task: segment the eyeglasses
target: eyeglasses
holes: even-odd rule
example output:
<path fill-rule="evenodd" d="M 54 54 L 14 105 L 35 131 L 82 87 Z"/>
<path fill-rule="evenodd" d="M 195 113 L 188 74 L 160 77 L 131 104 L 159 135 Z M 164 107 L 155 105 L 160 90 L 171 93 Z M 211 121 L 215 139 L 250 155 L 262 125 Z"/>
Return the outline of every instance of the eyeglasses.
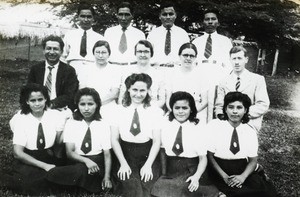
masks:
<path fill-rule="evenodd" d="M 144 50 L 140 50 L 136 51 L 136 53 L 140 53 L 141 55 L 141 53 L 148 54 L 150 53 L 150 51 Z"/>
<path fill-rule="evenodd" d="M 130 13 L 118 13 L 117 16 L 119 17 L 123 17 L 128 18 L 132 16 Z"/>
<path fill-rule="evenodd" d="M 186 58 L 190 57 L 191 59 L 197 57 L 195 55 L 189 54 L 182 54 L 183 57 Z"/>

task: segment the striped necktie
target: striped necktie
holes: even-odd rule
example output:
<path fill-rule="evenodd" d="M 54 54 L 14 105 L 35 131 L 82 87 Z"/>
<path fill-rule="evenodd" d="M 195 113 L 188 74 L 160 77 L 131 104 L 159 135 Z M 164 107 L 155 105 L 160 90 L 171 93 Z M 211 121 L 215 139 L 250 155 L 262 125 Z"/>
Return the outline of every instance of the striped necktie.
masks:
<path fill-rule="evenodd" d="M 211 34 L 208 35 L 210 36 L 208 36 L 205 48 L 204 56 L 208 59 L 212 54 L 212 43 Z"/>
<path fill-rule="evenodd" d="M 49 72 L 48 76 L 47 77 L 45 85 L 48 91 L 49 96 L 51 96 L 52 82 L 52 68 L 53 70 L 54 66 L 48 66 Z"/>
<path fill-rule="evenodd" d="M 240 79 L 240 77 L 237 77 L 237 80 L 235 88 L 236 88 L 236 90 L 237 92 L 241 84 Z"/>

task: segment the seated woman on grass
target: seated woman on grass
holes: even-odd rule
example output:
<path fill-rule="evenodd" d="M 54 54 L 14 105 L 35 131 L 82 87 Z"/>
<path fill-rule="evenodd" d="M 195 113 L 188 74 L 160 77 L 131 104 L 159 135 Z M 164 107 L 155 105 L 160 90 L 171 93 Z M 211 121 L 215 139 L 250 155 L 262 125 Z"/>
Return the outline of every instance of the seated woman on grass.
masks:
<path fill-rule="evenodd" d="M 158 179 L 152 190 L 152 195 L 164 197 L 166 196 L 179 197 L 190 197 L 194 196 L 213 197 L 218 197 L 218 190 L 212 183 L 207 175 L 206 167 L 207 165 L 207 159 L 206 155 L 207 151 L 206 146 L 206 137 L 203 126 L 199 124 L 199 119 L 196 118 L 197 114 L 197 110 L 194 98 L 190 93 L 180 91 L 171 94 L 169 107 L 172 109 L 169 115 L 169 119 L 164 121 L 161 133 L 162 146 L 163 148 L 161 152 L 162 156 L 162 170 L 163 176 Z"/>
<path fill-rule="evenodd" d="M 51 187 L 45 179 L 47 172 L 61 164 L 60 160 L 54 156 L 53 148 L 55 143 L 60 144 L 62 143 L 62 132 L 64 128 L 65 120 L 58 111 L 49 109 L 50 100 L 47 89 L 45 87 L 38 84 L 28 84 L 21 89 L 20 100 L 21 112 L 16 114 L 12 119 L 13 123 L 11 128 L 13 132 L 13 151 L 15 159 L 13 163 L 13 175 L 12 180 L 10 180 L 11 185 L 6 185 L 10 188 L 22 194 L 39 195 L 42 193 L 48 194 Z"/>
<path fill-rule="evenodd" d="M 249 108 L 251 105 L 251 100 L 247 95 L 240 92 L 230 92 L 225 96 L 224 101 L 223 112 L 225 116 L 225 120 L 216 119 L 210 122 L 207 126 L 207 131 L 210 135 L 208 157 L 213 179 L 215 184 L 221 192 L 222 192 L 228 197 L 271 197 L 276 196 L 275 190 L 271 183 L 267 181 L 255 171 L 257 164 L 258 140 L 256 130 L 247 124 L 249 120 L 248 116 Z"/>
<path fill-rule="evenodd" d="M 100 111 L 101 103 L 99 95 L 95 89 L 91 88 L 85 88 L 78 90 L 75 96 L 75 103 L 77 107 L 73 115 L 73 119 L 68 120 L 64 132 L 64 141 L 66 145 L 66 153 L 69 160 L 69 165 L 52 169 L 48 174 L 47 179 L 49 181 L 61 185 L 76 186 L 92 193 L 99 193 L 105 189 L 109 189 L 113 186 L 110 179 L 111 165 L 111 157 L 110 150 L 111 146 L 110 139 L 110 132 L 109 125 L 101 119 Z"/>
<path fill-rule="evenodd" d="M 111 133 L 112 147 L 120 165 L 114 165 L 114 174 L 117 175 L 119 182 L 117 189 L 117 194 L 126 197 L 150 197 L 150 192 L 155 181 L 158 179 L 160 170 L 159 163 L 156 158 L 160 148 L 160 123 L 163 112 L 160 108 L 154 106 L 150 106 L 150 101 L 151 99 L 149 93 L 152 82 L 152 78 L 147 74 L 142 73 L 138 74 L 133 74 L 126 78 L 125 82 L 126 88 L 125 96 L 123 101 L 123 105 L 117 111 L 116 123 L 111 128 Z"/>

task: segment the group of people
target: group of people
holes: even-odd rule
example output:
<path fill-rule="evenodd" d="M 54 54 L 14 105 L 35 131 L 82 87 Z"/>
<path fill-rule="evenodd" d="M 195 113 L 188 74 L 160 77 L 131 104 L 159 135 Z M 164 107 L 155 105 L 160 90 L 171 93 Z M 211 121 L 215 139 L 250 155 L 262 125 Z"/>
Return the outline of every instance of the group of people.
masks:
<path fill-rule="evenodd" d="M 267 179 L 257 161 L 259 146 L 257 136 L 261 127 L 262 118 L 270 106 L 264 77 L 248 71 L 245 67 L 248 61 L 247 50 L 241 46 L 232 46 L 230 39 L 217 33 L 218 21 L 218 14 L 216 10 L 208 10 L 204 13 L 203 24 L 206 33 L 191 42 L 186 31 L 174 24 L 177 15 L 174 6 L 170 3 L 162 3 L 159 17 L 163 25 L 152 30 L 146 38 L 144 33 L 130 25 L 133 17 L 133 11 L 130 3 L 124 2 L 117 9 L 118 26 L 108 28 L 105 32 L 104 37 L 92 30 L 95 12 L 91 6 L 80 5 L 78 11 L 79 28 L 66 33 L 64 40 L 57 36 L 50 36 L 43 40 L 44 62 L 32 67 L 28 76 L 28 83 L 20 90 L 20 111 L 11 118 L 10 124 L 13 135 L 13 151 L 15 159 L 13 163 L 13 176 L 5 175 L 6 186 L 22 193 L 33 194 L 47 193 L 59 188 L 78 188 L 91 193 L 98 193 L 110 189 L 115 195 L 143 197 L 148 196 L 242 196 L 277 196 L 274 187 Z"/>

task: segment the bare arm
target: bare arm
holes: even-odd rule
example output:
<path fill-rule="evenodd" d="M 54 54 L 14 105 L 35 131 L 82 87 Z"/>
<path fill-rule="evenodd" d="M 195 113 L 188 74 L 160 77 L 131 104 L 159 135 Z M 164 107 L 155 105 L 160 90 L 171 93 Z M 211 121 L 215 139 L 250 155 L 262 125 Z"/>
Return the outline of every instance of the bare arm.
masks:
<path fill-rule="evenodd" d="M 220 176 L 221 177 L 222 177 L 225 183 L 228 184 L 229 180 L 229 177 L 223 170 L 219 165 L 214 158 L 214 153 L 213 153 L 209 151 L 208 151 L 207 155 L 208 159 L 209 162 L 216 171 Z"/>
<path fill-rule="evenodd" d="M 13 151 L 15 159 L 19 160 L 24 163 L 29 165 L 37 167 L 46 170 L 44 171 L 49 171 L 51 169 L 55 167 L 56 166 L 52 164 L 48 164 L 39 160 L 38 160 L 24 152 L 24 147 L 20 145 L 14 144 L 13 149 Z"/>
<path fill-rule="evenodd" d="M 127 162 L 124 156 L 121 146 L 119 142 L 120 136 L 119 132 L 119 128 L 114 126 L 111 126 L 111 139 L 112 147 L 118 159 L 121 166 L 118 172 L 118 177 L 122 180 L 129 179 L 131 172 L 132 172 L 130 167 Z"/>
<path fill-rule="evenodd" d="M 110 179 L 111 167 L 112 162 L 111 161 L 111 154 L 110 150 L 104 150 L 104 158 L 105 172 L 104 177 L 102 183 L 102 189 L 108 188 L 112 188 L 112 184 Z"/>
<path fill-rule="evenodd" d="M 201 100 L 195 100 L 196 104 L 197 112 L 199 112 L 206 108 L 208 105 L 208 96 L 207 92 L 209 91 L 204 91 L 206 92 L 202 92 L 201 95 Z"/>
<path fill-rule="evenodd" d="M 98 165 L 95 162 L 88 158 L 82 156 L 75 152 L 75 144 L 73 143 L 68 143 L 67 141 L 66 146 L 66 153 L 68 158 L 75 161 L 82 163 L 83 163 L 87 166 L 88 170 L 88 173 L 96 173 L 100 171 L 100 169 Z"/>
<path fill-rule="evenodd" d="M 199 158 L 199 162 L 197 168 L 197 170 L 194 175 L 190 176 L 186 181 L 186 182 L 190 182 L 189 186 L 188 187 L 189 191 L 192 192 L 197 190 L 199 186 L 199 180 L 201 177 L 206 168 L 207 164 L 207 159 L 206 155 L 200 155 Z"/>
<path fill-rule="evenodd" d="M 104 95 L 101 99 L 102 106 L 103 105 L 104 105 L 111 102 L 119 97 L 119 88 L 112 88 L 108 94 Z"/>

